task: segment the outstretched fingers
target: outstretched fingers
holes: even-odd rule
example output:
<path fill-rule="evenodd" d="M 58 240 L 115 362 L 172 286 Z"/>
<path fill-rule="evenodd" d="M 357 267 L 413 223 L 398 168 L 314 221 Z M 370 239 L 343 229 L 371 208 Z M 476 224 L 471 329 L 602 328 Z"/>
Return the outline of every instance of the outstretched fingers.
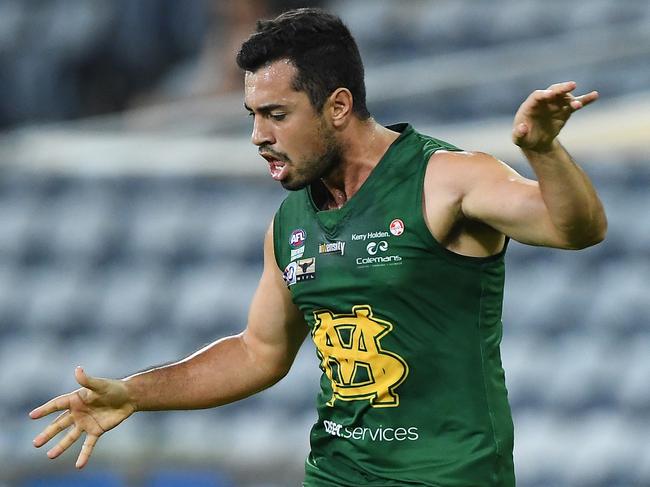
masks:
<path fill-rule="evenodd" d="M 553 84 L 546 90 L 542 90 L 543 94 L 541 97 L 549 100 L 554 98 L 563 100 L 570 109 L 577 110 L 597 100 L 599 96 L 599 92 L 593 91 L 579 96 L 575 96 L 571 93 L 577 86 L 577 82 L 572 81 Z"/>
<path fill-rule="evenodd" d="M 61 411 L 69 409 L 70 405 L 70 397 L 72 393 L 62 395 L 52 399 L 46 403 L 36 408 L 29 413 L 30 418 L 34 419 L 38 419 L 45 416 L 57 411 Z"/>
<path fill-rule="evenodd" d="M 33 419 L 38 419 L 57 411 L 63 412 L 38 435 L 33 439 L 33 445 L 38 448 L 46 444 L 61 432 L 67 429 L 67 432 L 54 447 L 47 452 L 48 458 L 53 459 L 58 457 L 77 441 L 85 431 L 86 436 L 76 462 L 76 467 L 82 469 L 88 462 L 98 438 L 104 431 L 98 420 L 93 414 L 99 411 L 91 405 L 106 392 L 110 385 L 110 380 L 88 376 L 80 366 L 75 371 L 75 378 L 82 387 L 72 392 L 54 398 L 31 411 L 28 415 Z"/>
<path fill-rule="evenodd" d="M 83 431 L 80 427 L 75 425 L 72 430 L 67 433 L 60 442 L 47 452 L 47 456 L 51 459 L 53 459 L 57 457 L 70 447 L 73 443 L 77 441 Z"/>
<path fill-rule="evenodd" d="M 598 99 L 599 95 L 597 91 L 593 91 L 579 96 L 575 96 L 571 93 L 576 87 L 576 83 L 572 81 L 554 84 L 543 90 L 537 90 L 530 95 L 527 105 L 533 111 L 530 113 L 558 113 L 568 117 L 572 112 L 580 109 L 590 104 Z"/>
<path fill-rule="evenodd" d="M 81 469 L 86 465 L 93 451 L 94 447 L 98 440 L 98 436 L 88 433 L 83 444 L 77 460 L 75 464 L 76 468 Z"/>
<path fill-rule="evenodd" d="M 104 390 L 106 386 L 105 379 L 97 378 L 87 375 L 81 366 L 77 366 L 75 370 L 75 378 L 80 385 L 84 387 L 93 391 L 98 392 Z"/>
<path fill-rule="evenodd" d="M 74 423 L 74 420 L 69 411 L 65 411 L 54 421 L 48 426 L 38 435 L 33 439 L 33 445 L 38 448 L 42 446 L 49 441 L 60 432 L 66 429 Z"/>
<path fill-rule="evenodd" d="M 577 85 L 573 80 L 554 84 L 545 89 L 533 91 L 522 104 L 516 114 L 513 123 L 512 137 L 515 144 L 524 148 L 538 150 L 547 150 L 555 139 L 573 113 L 597 100 L 599 96 L 598 92 L 594 91 L 575 97 L 572 92 L 576 89 Z"/>
<path fill-rule="evenodd" d="M 572 108 L 575 110 L 577 110 L 586 106 L 595 101 L 599 98 L 599 93 L 596 91 L 592 91 L 592 92 L 579 96 L 573 98 L 570 103 Z"/>
<path fill-rule="evenodd" d="M 30 418 L 37 419 L 48 415 L 56 411 L 61 411 L 69 409 L 71 396 L 77 393 L 79 391 L 75 391 L 70 393 L 59 396 L 52 399 L 46 403 L 36 408 L 29 413 Z M 103 386 L 102 380 L 91 377 L 85 374 L 82 367 L 78 366 L 75 370 L 75 378 L 82 386 L 94 391 L 101 389 Z"/>
<path fill-rule="evenodd" d="M 570 92 L 576 88 L 576 83 L 572 81 L 567 82 L 557 83 L 550 86 L 546 89 L 540 89 L 533 92 L 530 96 L 531 99 L 537 102 L 547 102 L 554 99 L 561 99 L 570 96 Z"/>
<path fill-rule="evenodd" d="M 551 91 L 553 94 L 558 95 L 570 93 L 572 91 L 577 87 L 577 83 L 574 81 L 568 81 L 552 84 L 546 91 Z"/>

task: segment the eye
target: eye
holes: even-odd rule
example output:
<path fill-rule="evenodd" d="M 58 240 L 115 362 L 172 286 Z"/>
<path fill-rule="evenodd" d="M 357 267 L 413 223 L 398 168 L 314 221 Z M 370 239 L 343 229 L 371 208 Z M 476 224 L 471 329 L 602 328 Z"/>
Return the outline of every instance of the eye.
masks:
<path fill-rule="evenodd" d="M 286 115 L 287 114 L 281 113 L 277 114 L 271 114 L 271 118 L 276 121 L 281 121 L 285 119 Z"/>

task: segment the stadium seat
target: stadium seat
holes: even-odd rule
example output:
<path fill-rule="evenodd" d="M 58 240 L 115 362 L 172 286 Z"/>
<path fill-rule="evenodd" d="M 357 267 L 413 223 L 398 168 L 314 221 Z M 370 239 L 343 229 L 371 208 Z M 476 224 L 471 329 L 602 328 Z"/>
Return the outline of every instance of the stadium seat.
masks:
<path fill-rule="evenodd" d="M 104 471 L 92 471 L 88 470 L 81 472 L 74 472 L 70 474 L 63 474 L 57 475 L 55 474 L 38 477 L 34 477 L 25 481 L 20 487 L 128 487 L 121 475 L 112 472 Z"/>
<path fill-rule="evenodd" d="M 1 408 L 19 425 L 27 409 L 61 391 L 62 378 L 73 387 L 72 369 L 81 362 L 91 374 L 117 376 L 184 356 L 214 338 L 240 330 L 246 319 L 246 310 L 261 270 L 261 238 L 283 193 L 269 187 L 186 178 L 119 178 L 110 182 L 80 178 L 54 178 L 8 175 L 0 184 L 0 215 L 11 232 L 0 234 L 0 382 L 13 393 L 0 396 Z M 608 432 L 622 427 L 642 452 L 644 429 L 635 428 L 650 412 L 647 382 L 648 313 L 648 238 L 642 212 L 625 209 L 628 198 L 637 209 L 650 207 L 650 199 L 640 182 L 650 181 L 650 170 L 634 164 L 635 178 L 627 175 L 628 167 L 597 165 L 587 169 L 603 192 L 610 214 L 610 233 L 605 243 L 577 254 L 532 247 L 512 242 L 508 252 L 502 353 L 522 458 L 533 458 L 518 465 L 519 484 L 526 487 L 581 485 L 570 474 L 574 461 L 587 476 L 590 451 L 598 458 L 606 456 L 609 448 L 596 436 L 582 458 L 578 452 L 594 423 L 587 418 L 597 413 Z M 311 343 L 306 343 L 288 377 L 275 387 L 238 404 L 188 418 L 165 414 L 146 416 L 146 422 L 126 425 L 119 439 L 121 445 L 141 444 L 141 428 L 176 436 L 179 448 L 201 452 L 210 446 L 194 441 L 199 431 L 220 434 L 224 424 L 237 424 L 237 430 L 257 437 L 256 448 L 262 451 L 272 443 L 275 453 L 300 456 L 303 451 L 297 436 L 281 446 L 273 438 L 273 429 L 257 423 L 260 409 L 265 419 L 275 425 L 296 423 L 296 417 L 308 430 L 319 372 Z M 182 485 L 232 485 L 208 472 L 183 471 L 146 476 L 147 487 Z M 617 483 L 622 477 L 623 459 L 592 474 L 590 487 Z M 9 449 L 12 442 L 0 431 L 0 453 Z M 20 443 L 28 446 L 31 439 L 24 432 Z M 119 480 L 109 476 L 91 485 Z M 567 447 L 556 451 L 559 437 Z M 623 419 L 616 419 L 615 411 L 625 412 Z M 111 453 L 110 442 L 102 446 Z"/>
<path fill-rule="evenodd" d="M 0 391 L 0 459 L 0 487 L 127 487 L 124 478 L 110 472 L 28 475 L 14 483 L 4 478 L 5 469 L 31 467 L 35 453 L 30 443 L 38 424 L 26 422 L 25 413 L 33 406 L 76 385 L 71 372 L 81 362 L 89 373 L 115 377 L 184 356 L 215 338 L 240 331 L 262 267 L 261 239 L 285 191 L 276 185 L 250 180 L 195 176 L 124 175 L 105 177 L 89 172 L 75 177 L 0 165 Z M 603 199 L 609 219 L 608 238 L 598 246 L 575 253 L 511 243 L 508 251 L 502 355 L 516 427 L 516 467 L 519 487 L 646 487 L 650 485 L 650 327 L 650 219 L 650 162 L 646 153 L 604 154 L 585 167 Z M 0 127 L 50 118 L 69 118 L 78 113 L 80 100 L 74 88 L 86 85 L 94 57 L 120 67 L 114 79 L 107 63 L 100 66 L 102 97 L 130 86 L 139 75 L 162 72 L 169 46 L 176 60 L 188 53 L 197 57 L 209 19 L 221 20 L 204 12 L 210 1 L 0 0 Z M 337 11 L 355 34 L 364 57 L 369 86 L 385 82 L 372 74 L 390 62 L 428 60 L 422 83 L 436 84 L 444 61 L 475 59 L 491 52 L 507 55 L 530 43 L 543 48 L 570 35 L 579 42 L 587 32 L 612 31 L 617 39 L 647 39 L 650 1 L 578 0 L 569 8 L 549 9 L 548 2 L 505 0 L 467 3 L 454 1 L 408 2 L 331 0 L 324 5 Z M 307 447 L 306 431 L 312 419 L 319 372 L 313 345 L 307 340 L 290 374 L 276 387 L 236 404 L 187 417 L 173 414 L 149 414 L 127 423 L 96 451 L 107 458 L 141 455 L 160 437 L 174 438 L 174 453 L 182 458 L 213 458 L 218 448 L 299 458 Z M 368 99 L 377 121 L 407 120 L 425 126 L 490 116 L 511 116 L 518 94 L 531 88 L 526 73 L 505 79 L 496 71 L 472 88 L 470 76 L 449 87 L 396 102 Z M 535 79 L 550 79 L 568 72 L 583 86 L 600 90 L 604 102 L 649 89 L 650 73 L 644 42 L 639 42 L 639 54 L 630 51 L 613 64 L 609 59 L 623 46 L 593 43 L 594 56 L 600 48 L 608 62 L 571 63 L 570 71 L 554 65 Z M 212 471 L 169 469 L 151 472 L 144 466 L 131 487 L 231 487 L 232 481 Z M 223 446 L 195 440 L 203 432 L 229 437 Z M 240 122 L 227 120 L 230 133 L 238 132 L 247 121 Z M 534 72 L 545 63 L 528 63 Z M 521 65 L 516 54 L 509 65 Z M 275 434 L 280 424 L 287 434 Z"/>
<path fill-rule="evenodd" d="M 143 487 L 236 487 L 235 484 L 224 475 L 220 473 L 212 471 L 190 470 L 161 470 L 153 472 L 145 482 Z"/>

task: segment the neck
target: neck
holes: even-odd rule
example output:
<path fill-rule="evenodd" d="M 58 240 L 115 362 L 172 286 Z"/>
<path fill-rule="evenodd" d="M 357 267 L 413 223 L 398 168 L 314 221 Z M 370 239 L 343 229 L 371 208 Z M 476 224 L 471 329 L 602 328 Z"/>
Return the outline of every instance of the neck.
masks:
<path fill-rule="evenodd" d="M 372 119 L 356 122 L 348 127 L 342 137 L 341 150 L 342 148 L 341 162 L 332 173 L 321 179 L 322 183 L 326 190 L 327 196 L 324 206 L 326 209 L 341 208 L 359 189 L 367 179 L 372 171 L 377 165 L 392 143 L 399 137 L 399 133 L 393 131 L 382 126 Z"/>

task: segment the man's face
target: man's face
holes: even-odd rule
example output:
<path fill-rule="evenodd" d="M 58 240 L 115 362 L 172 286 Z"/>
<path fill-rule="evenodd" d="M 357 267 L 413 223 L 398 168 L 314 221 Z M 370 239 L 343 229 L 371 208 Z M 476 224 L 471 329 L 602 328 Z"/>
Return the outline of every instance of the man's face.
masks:
<path fill-rule="evenodd" d="M 245 106 L 253 118 L 252 142 L 259 147 L 260 154 L 268 161 L 271 176 L 282 184 L 285 189 L 298 190 L 328 174 L 340 163 L 340 150 L 336 140 L 334 130 L 323 115 L 317 112 L 312 105 L 306 93 L 295 91 L 291 85 L 297 72 L 296 68 L 286 60 L 280 60 L 262 67 L 254 72 L 245 72 Z"/>

